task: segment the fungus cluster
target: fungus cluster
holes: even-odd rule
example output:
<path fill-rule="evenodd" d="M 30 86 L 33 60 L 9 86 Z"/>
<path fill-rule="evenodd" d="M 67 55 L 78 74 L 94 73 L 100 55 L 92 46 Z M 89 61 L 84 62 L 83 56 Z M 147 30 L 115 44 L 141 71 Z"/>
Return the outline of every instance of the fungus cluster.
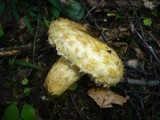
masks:
<path fill-rule="evenodd" d="M 45 85 L 50 93 L 53 95 L 60 95 L 75 82 L 80 79 L 80 77 L 84 74 L 88 74 L 92 76 L 94 82 L 99 85 L 103 85 L 105 87 L 109 87 L 115 85 L 122 79 L 123 75 L 123 65 L 120 59 L 114 50 L 111 48 L 106 44 L 98 40 L 87 33 L 87 28 L 83 26 L 80 24 L 74 22 L 67 19 L 60 18 L 52 22 L 49 28 L 49 43 L 53 46 L 55 46 L 57 51 L 58 55 L 62 56 L 52 67 L 47 76 L 45 80 Z"/>

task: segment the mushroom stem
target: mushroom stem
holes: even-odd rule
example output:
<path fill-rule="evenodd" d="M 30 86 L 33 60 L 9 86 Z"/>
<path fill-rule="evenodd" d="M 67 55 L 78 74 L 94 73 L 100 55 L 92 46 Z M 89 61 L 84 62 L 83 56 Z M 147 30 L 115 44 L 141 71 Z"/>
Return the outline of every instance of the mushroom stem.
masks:
<path fill-rule="evenodd" d="M 58 96 L 60 95 L 71 86 L 74 82 L 78 81 L 83 74 L 79 72 L 79 68 L 77 66 L 73 65 L 71 65 L 71 63 L 67 60 L 65 58 L 61 57 L 62 58 L 59 58 L 57 62 L 53 65 L 47 76 L 45 80 L 45 86 L 47 87 L 48 91 L 51 95 L 58 95 Z"/>

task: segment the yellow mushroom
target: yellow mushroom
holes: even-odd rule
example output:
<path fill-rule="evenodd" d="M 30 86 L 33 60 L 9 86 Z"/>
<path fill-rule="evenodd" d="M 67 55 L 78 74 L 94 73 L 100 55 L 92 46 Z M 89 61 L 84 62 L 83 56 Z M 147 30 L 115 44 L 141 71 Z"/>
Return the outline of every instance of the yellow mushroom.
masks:
<path fill-rule="evenodd" d="M 95 83 L 99 85 L 103 85 L 105 87 L 109 87 L 115 85 L 122 79 L 124 71 L 123 70 L 123 65 L 120 59 L 114 50 L 108 46 L 104 43 L 98 40 L 87 33 L 87 31 L 86 27 L 74 22 L 67 19 L 60 18 L 52 22 L 49 28 L 49 43 L 54 46 L 55 46 L 57 51 L 59 55 L 63 56 L 64 64 L 63 64 L 59 61 L 58 60 L 59 64 L 56 63 L 52 68 L 47 77 L 45 81 L 45 85 L 47 86 L 49 92 L 54 95 L 55 94 L 59 95 L 65 91 L 71 84 L 78 80 L 81 76 L 80 72 L 85 73 L 86 73 L 92 76 Z M 76 72 L 74 67 L 77 67 L 79 70 L 76 69 Z M 64 77 L 68 75 L 67 79 Z M 68 66 L 70 67 L 65 67 Z M 55 81 L 57 82 L 52 82 Z"/>
<path fill-rule="evenodd" d="M 45 80 L 45 85 L 46 85 L 49 92 L 50 93 L 53 95 L 60 95 L 66 90 L 75 82 L 80 79 L 80 78 L 83 74 L 84 73 L 79 73 L 79 68 L 77 66 L 71 65 L 69 61 L 62 57 L 60 58 L 59 58 L 57 62 L 53 65 L 47 76 Z"/>

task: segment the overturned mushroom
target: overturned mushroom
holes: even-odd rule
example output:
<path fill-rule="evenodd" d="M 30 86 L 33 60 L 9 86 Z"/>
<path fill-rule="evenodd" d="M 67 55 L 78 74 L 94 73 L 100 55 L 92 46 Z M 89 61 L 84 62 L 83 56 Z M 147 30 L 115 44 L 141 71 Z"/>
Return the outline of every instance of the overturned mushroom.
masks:
<path fill-rule="evenodd" d="M 104 43 L 87 34 L 86 29 L 86 28 L 79 24 L 72 21 L 65 19 L 61 18 L 51 23 L 49 30 L 49 43 L 54 46 L 56 46 L 56 50 L 57 50 L 59 55 L 63 56 L 65 58 L 61 58 L 51 69 L 45 80 L 45 84 L 47 87 L 49 92 L 53 95 L 59 95 L 65 91 L 69 86 L 80 78 L 82 74 L 80 73 L 86 73 L 92 76 L 95 83 L 99 85 L 104 85 L 102 86 L 108 87 L 112 86 L 118 83 L 123 76 L 123 66 L 121 61 L 115 51 Z"/>

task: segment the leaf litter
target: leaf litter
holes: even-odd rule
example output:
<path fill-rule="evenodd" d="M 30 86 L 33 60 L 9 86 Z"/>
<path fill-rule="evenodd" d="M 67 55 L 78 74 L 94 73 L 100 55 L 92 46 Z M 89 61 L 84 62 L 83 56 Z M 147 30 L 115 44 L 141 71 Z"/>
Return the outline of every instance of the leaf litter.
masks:
<path fill-rule="evenodd" d="M 118 94 L 117 94 L 110 90 L 108 90 L 104 88 L 91 88 L 90 91 L 89 89 L 87 94 L 97 103 L 97 105 L 101 108 L 111 108 L 114 106 L 111 104 L 115 104 L 123 106 L 124 102 L 125 104 L 129 98 L 129 96 L 124 97 Z"/>

